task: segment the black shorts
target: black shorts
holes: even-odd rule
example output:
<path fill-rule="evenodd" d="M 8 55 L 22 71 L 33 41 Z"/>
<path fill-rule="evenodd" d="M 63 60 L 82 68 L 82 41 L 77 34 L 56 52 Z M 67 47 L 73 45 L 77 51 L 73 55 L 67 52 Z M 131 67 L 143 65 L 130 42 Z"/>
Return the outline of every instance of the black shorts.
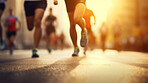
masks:
<path fill-rule="evenodd" d="M 49 35 L 52 33 L 53 33 L 57 32 L 55 31 L 55 27 L 53 26 L 50 26 L 46 27 L 46 34 Z"/>
<path fill-rule="evenodd" d="M 86 1 L 87 0 L 65 0 L 66 8 L 67 8 L 67 12 L 73 12 L 74 11 L 77 4 L 80 3 L 84 3 L 85 5 Z"/>
<path fill-rule="evenodd" d="M 5 7 L 5 3 L 0 3 L 0 10 L 4 11 Z"/>
<path fill-rule="evenodd" d="M 8 39 L 12 36 L 16 36 L 16 31 L 12 32 L 7 32 L 6 35 Z"/>
<path fill-rule="evenodd" d="M 39 8 L 43 9 L 44 11 L 46 9 L 47 3 L 46 1 L 25 1 L 24 5 L 25 11 L 26 16 L 34 16 L 35 14 L 35 10 Z"/>

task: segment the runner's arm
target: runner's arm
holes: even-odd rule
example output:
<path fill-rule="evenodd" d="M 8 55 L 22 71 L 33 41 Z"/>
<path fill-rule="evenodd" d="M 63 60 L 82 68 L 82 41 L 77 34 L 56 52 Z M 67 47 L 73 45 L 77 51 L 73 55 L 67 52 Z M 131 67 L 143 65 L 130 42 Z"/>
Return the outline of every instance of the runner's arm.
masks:
<path fill-rule="evenodd" d="M 21 24 L 20 20 L 16 17 L 15 16 L 17 23 L 18 21 L 19 25 L 17 29 L 17 31 L 21 29 Z"/>
<path fill-rule="evenodd" d="M 47 25 L 47 22 L 46 24 L 48 16 L 46 16 L 43 22 L 44 27 L 48 26 Z"/>
<path fill-rule="evenodd" d="M 92 15 L 94 19 L 94 26 L 96 23 L 96 18 L 93 12 L 92 11 Z"/>
<path fill-rule="evenodd" d="M 7 25 L 8 19 L 6 17 L 4 20 L 4 26 L 7 27 L 8 23 Z"/>
<path fill-rule="evenodd" d="M 55 18 L 55 27 L 57 28 L 59 25 L 57 18 Z"/>

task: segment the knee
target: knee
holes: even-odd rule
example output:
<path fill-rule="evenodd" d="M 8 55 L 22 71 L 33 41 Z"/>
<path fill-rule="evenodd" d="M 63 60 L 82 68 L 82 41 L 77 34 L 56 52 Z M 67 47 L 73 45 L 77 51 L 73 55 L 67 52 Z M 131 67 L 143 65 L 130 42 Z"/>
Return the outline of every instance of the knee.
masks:
<path fill-rule="evenodd" d="M 41 28 L 41 20 L 36 20 L 34 24 L 35 26 L 35 28 Z"/>
<path fill-rule="evenodd" d="M 74 18 L 74 23 L 77 24 L 81 21 L 82 18 L 78 16 L 74 16 L 73 20 Z"/>

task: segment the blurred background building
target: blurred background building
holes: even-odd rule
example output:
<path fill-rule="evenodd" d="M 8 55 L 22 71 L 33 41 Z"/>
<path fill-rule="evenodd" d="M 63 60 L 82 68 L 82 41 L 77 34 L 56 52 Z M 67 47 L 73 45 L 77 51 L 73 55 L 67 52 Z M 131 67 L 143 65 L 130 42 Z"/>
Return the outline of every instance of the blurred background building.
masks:
<path fill-rule="evenodd" d="M 134 45 L 135 44 L 132 48 L 132 50 L 140 50 L 145 49 L 146 45 L 148 42 L 147 38 L 148 34 L 148 4 L 147 6 L 148 2 L 147 0 L 112 0 L 112 4 L 108 12 L 107 18 L 107 22 L 108 26 L 112 26 L 116 20 L 118 20 L 121 26 L 122 32 L 122 44 L 127 44 L 129 46 L 127 43 L 130 43 L 130 41 L 133 41 Z"/>
<path fill-rule="evenodd" d="M 16 45 L 18 49 L 23 49 L 27 48 L 25 49 L 32 48 L 33 46 L 33 33 L 34 31 L 29 32 L 27 29 L 26 20 L 26 18 L 24 8 L 24 0 L 7 0 L 6 3 L 6 9 L 4 11 L 2 18 L 2 24 L 6 16 L 8 16 L 8 9 L 11 8 L 13 9 L 13 14 L 18 17 L 18 18 L 21 22 L 21 30 L 19 31 L 18 32 L 16 37 L 15 44 Z M 49 9 L 51 6 L 53 9 L 53 13 L 56 17 L 57 16 L 58 21 L 59 23 L 58 22 L 57 34 L 59 35 L 63 32 L 68 35 L 64 35 L 66 36 L 66 40 L 65 40 L 67 44 L 67 47 L 70 43 L 71 45 L 69 33 L 68 33 L 69 31 L 69 29 L 65 29 L 69 27 L 68 23 L 68 19 L 65 6 L 64 5 L 64 1 L 59 1 L 60 4 L 58 6 L 54 6 L 53 4 L 53 0 L 48 0 L 48 6 L 46 10 L 45 15 L 49 14 L 48 8 Z M 41 39 L 41 42 L 39 46 L 39 48 L 45 48 L 46 46 L 46 44 L 44 40 L 42 41 Z M 44 32 L 42 32 L 42 33 L 44 37 Z M 42 31 L 44 30 L 44 26 L 43 25 L 43 29 Z M 6 36 L 5 33 L 4 34 L 3 32 L 4 36 Z M 3 31 L 4 32 L 5 32 L 4 28 Z"/>
<path fill-rule="evenodd" d="M 17 34 L 15 43 L 18 48 L 23 48 L 25 44 L 26 45 L 29 43 L 27 42 L 32 43 L 32 42 L 28 40 L 30 40 L 29 36 L 28 38 L 25 38 L 31 34 L 28 34 L 28 31 L 27 33 L 25 29 L 27 29 L 26 26 L 27 28 L 26 23 L 25 16 L 25 12 L 21 10 L 25 10 L 24 9 L 22 5 L 23 5 L 23 0 L 7 0 L 6 3 L 6 7 L 3 14 L 2 18 L 1 22 L 2 21 L 3 24 L 5 18 L 7 17 L 9 12 L 8 13 L 9 8 L 12 8 L 13 12 L 14 15 L 18 17 L 18 18 L 21 22 L 21 29 Z M 5 33 L 4 34 L 3 32 L 4 36 L 6 36 Z M 3 31 L 4 32 L 5 32 L 4 28 Z"/>
<path fill-rule="evenodd" d="M 107 48 L 113 48 L 114 44 L 113 29 L 112 27 L 115 21 L 117 20 L 119 23 L 121 27 L 122 32 L 121 39 L 121 45 L 122 50 L 135 50 L 144 51 L 144 50 L 148 51 L 148 4 L 148 0 L 87 0 L 87 7 L 93 10 L 95 15 L 96 15 L 97 24 L 94 26 L 93 30 L 95 34 L 98 39 L 98 45 L 100 44 L 100 40 L 98 34 L 98 29 L 104 20 L 108 26 L 109 30 L 109 34 L 107 40 Z M 8 16 L 8 10 L 10 7 L 13 8 L 14 12 L 13 12 L 21 21 L 22 26 L 20 31 L 17 33 L 17 37 L 15 43 L 16 44 L 18 48 L 32 48 L 33 44 L 33 32 L 30 32 L 27 30 L 26 21 L 24 9 L 24 0 L 7 0 L 6 6 L 6 10 L 4 12 L 2 19 L 3 21 L 5 17 Z M 59 0 L 59 5 L 57 6 L 53 6 L 52 0 L 48 0 L 48 6 L 47 10 L 49 7 L 53 7 L 53 12 L 57 17 L 59 21 L 59 27 L 57 32 L 58 32 L 59 35 L 62 32 L 64 32 L 66 39 L 67 44 L 72 45 L 71 42 L 69 34 L 69 24 L 68 17 L 66 11 L 64 0 Z M 40 47 L 44 47 L 45 46 L 45 42 L 44 41 L 40 41 L 43 43 L 40 43 Z M 46 15 L 50 12 L 46 11 L 45 14 Z M 77 32 L 80 33 L 80 31 Z M 132 43 L 133 45 L 133 46 L 131 45 Z M 130 45 L 130 49 L 129 47 Z"/>

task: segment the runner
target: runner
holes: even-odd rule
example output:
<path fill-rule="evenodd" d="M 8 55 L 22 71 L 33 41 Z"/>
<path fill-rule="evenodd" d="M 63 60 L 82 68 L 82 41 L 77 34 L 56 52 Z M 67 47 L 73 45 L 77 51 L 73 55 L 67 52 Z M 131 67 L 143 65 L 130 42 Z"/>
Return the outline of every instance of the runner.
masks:
<path fill-rule="evenodd" d="M 102 45 L 100 46 L 102 46 L 102 50 L 105 51 L 106 48 L 105 47 L 106 40 L 108 31 L 107 28 L 106 24 L 104 23 L 106 22 L 103 22 L 101 27 L 100 28 L 101 40 Z"/>
<path fill-rule="evenodd" d="M 80 44 L 83 48 L 84 47 L 86 46 L 88 41 L 87 36 L 87 30 L 85 28 L 85 19 L 84 21 L 83 17 L 85 10 L 86 6 L 85 5 L 86 0 L 65 0 L 67 10 L 69 18 L 70 24 L 70 34 L 74 47 L 74 54 L 73 52 L 72 56 L 78 56 L 79 50 L 77 43 L 77 37 L 76 28 L 76 24 L 78 24 L 81 28 L 82 29 L 81 36 Z"/>
<path fill-rule="evenodd" d="M 60 36 L 61 49 L 63 50 L 65 43 L 65 36 L 63 32 L 62 32 Z"/>
<path fill-rule="evenodd" d="M 0 23 L 0 46 L 2 46 L 0 49 L 4 49 L 5 47 L 5 41 L 3 39 L 3 32 L 1 24 L 1 22 Z M 1 21 L 1 17 L 5 8 L 5 1 L 7 0 L 0 0 L 0 21 Z"/>
<path fill-rule="evenodd" d="M 114 46 L 115 50 L 120 51 L 120 43 L 121 33 L 121 29 L 119 24 L 118 21 L 115 21 L 115 23 L 113 27 L 114 29 Z"/>
<path fill-rule="evenodd" d="M 55 37 L 54 36 L 56 35 L 56 29 L 55 28 L 57 27 L 57 18 L 54 16 L 52 12 L 52 8 L 49 9 L 50 14 L 48 16 L 47 15 L 44 22 L 44 25 L 45 25 L 45 32 L 46 32 L 46 42 L 47 42 L 47 46 L 49 46 L 47 48 L 49 52 L 49 53 L 51 52 L 51 47 L 53 47 L 54 44 L 54 41 L 53 41 Z M 56 22 L 56 23 L 55 22 Z M 56 25 L 55 25 L 56 24 Z"/>
<path fill-rule="evenodd" d="M 90 47 L 91 42 L 95 40 L 91 38 L 93 38 L 94 37 L 91 24 L 91 17 L 95 18 L 94 19 L 94 26 L 96 22 L 96 20 L 95 16 L 93 12 L 93 11 L 87 8 L 86 9 L 83 17 L 85 20 L 86 24 L 86 28 L 88 32 L 88 41 L 89 39 L 88 45 L 84 48 L 84 54 L 86 54 L 86 51 L 88 47 L 89 44 Z"/>
<path fill-rule="evenodd" d="M 32 31 L 34 26 L 35 26 L 34 39 L 34 46 L 32 52 L 32 54 L 33 52 L 32 57 L 39 57 L 38 52 L 37 54 L 38 49 L 37 48 L 39 44 L 41 36 L 41 21 L 44 14 L 44 12 L 46 8 L 47 4 L 46 0 L 25 0 L 25 1 L 24 5 L 27 18 L 27 23 L 29 32 L 30 31 Z M 56 5 L 58 4 L 57 0 L 54 0 L 54 4 Z"/>
<path fill-rule="evenodd" d="M 5 18 L 4 24 L 7 28 L 6 37 L 7 35 L 7 43 L 8 47 L 10 50 L 10 55 L 14 54 L 13 53 L 13 49 L 14 45 L 13 41 L 14 42 L 16 35 L 16 33 L 19 29 L 20 31 L 21 24 L 17 17 L 12 14 L 13 10 L 11 9 L 9 9 L 9 16 Z M 19 24 L 19 26 L 20 27 L 16 28 L 16 22 L 20 23 Z"/>

